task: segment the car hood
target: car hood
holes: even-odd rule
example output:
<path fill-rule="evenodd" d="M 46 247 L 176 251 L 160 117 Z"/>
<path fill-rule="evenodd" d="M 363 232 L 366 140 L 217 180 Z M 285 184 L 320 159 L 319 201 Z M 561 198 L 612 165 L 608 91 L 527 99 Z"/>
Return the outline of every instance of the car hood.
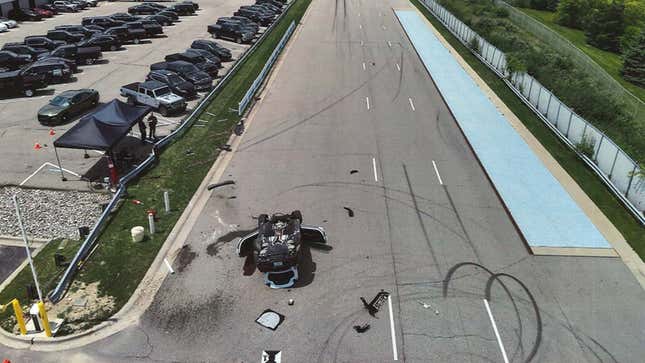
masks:
<path fill-rule="evenodd" d="M 196 82 L 203 81 L 211 79 L 211 78 L 207 73 L 203 72 L 199 71 L 201 72 L 193 72 L 186 74 L 186 78 Z"/>
<path fill-rule="evenodd" d="M 38 110 L 38 115 L 43 116 L 56 116 L 62 112 L 63 111 L 67 109 L 67 107 L 57 106 L 50 104 L 44 105 L 46 106 L 41 107 L 39 111 Z"/>
<path fill-rule="evenodd" d="M 172 103 L 183 101 L 183 97 L 180 96 L 173 93 L 170 93 L 163 96 L 159 97 L 160 100 L 167 103 L 171 104 Z"/>
<path fill-rule="evenodd" d="M 39 54 L 38 54 L 36 59 L 39 60 L 45 59 L 49 57 L 50 57 L 51 53 L 52 52 L 44 52 Z"/>

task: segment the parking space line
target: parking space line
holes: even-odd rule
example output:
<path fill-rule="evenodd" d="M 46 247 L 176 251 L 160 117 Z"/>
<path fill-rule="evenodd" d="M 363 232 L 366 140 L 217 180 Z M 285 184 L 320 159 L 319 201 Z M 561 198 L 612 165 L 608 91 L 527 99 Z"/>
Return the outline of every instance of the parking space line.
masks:
<path fill-rule="evenodd" d="M 70 170 L 63 168 L 59 168 L 59 166 L 49 162 L 44 163 L 54 168 L 58 171 L 62 170 L 62 171 L 77 177 L 81 177 L 81 175 Z"/>
<path fill-rule="evenodd" d="M 400 73 L 401 69 L 398 63 L 397 62 L 396 66 L 397 69 Z"/>
<path fill-rule="evenodd" d="M 362 29 L 362 25 L 360 23 L 359 25 L 359 29 Z"/>
<path fill-rule="evenodd" d="M 415 111 L 415 107 L 411 98 L 409 98 L 409 103 L 412 110 L 413 111 Z"/>
<path fill-rule="evenodd" d="M 509 363 L 509 361 L 502 341 L 495 321 L 493 316 L 489 305 L 487 300 L 483 299 L 485 307 L 492 325 L 499 347 L 501 351 L 504 362 L 505 363 Z"/>
<path fill-rule="evenodd" d="M 388 47 L 392 47 L 392 45 L 391 41 L 387 41 Z"/>
<path fill-rule="evenodd" d="M 392 308 L 391 295 L 389 295 L 388 298 L 389 317 L 390 323 L 391 335 L 393 350 L 393 359 L 394 361 L 398 361 L 398 354 L 396 340 L 396 336 L 394 322 L 393 313 Z"/>
<path fill-rule="evenodd" d="M 374 176 L 375 181 L 378 182 L 378 175 L 377 171 L 376 162 L 375 158 L 373 156 L 372 160 Z"/>
<path fill-rule="evenodd" d="M 366 65 L 364 61 L 362 64 L 363 71 L 364 70 L 365 72 L 366 68 Z"/>
<path fill-rule="evenodd" d="M 366 101 L 366 104 L 367 110 L 370 110 L 370 104 L 369 97 L 365 97 Z"/>
<path fill-rule="evenodd" d="M 440 175 L 436 164 L 434 160 L 432 160 L 433 167 L 440 185 L 443 185 L 442 179 Z"/>
<path fill-rule="evenodd" d="M 19 185 L 20 186 L 24 185 L 25 183 L 40 171 L 43 167 L 47 165 L 47 163 L 43 163 L 39 168 L 22 181 Z"/>

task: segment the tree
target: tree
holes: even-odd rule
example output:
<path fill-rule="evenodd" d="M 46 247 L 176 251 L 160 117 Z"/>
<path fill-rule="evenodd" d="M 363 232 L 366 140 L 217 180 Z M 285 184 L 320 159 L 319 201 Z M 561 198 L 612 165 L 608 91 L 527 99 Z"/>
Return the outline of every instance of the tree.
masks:
<path fill-rule="evenodd" d="M 609 3 L 600 3 L 597 7 L 593 9 L 584 25 L 586 39 L 589 44 L 601 49 L 618 53 L 620 52 L 621 38 L 625 31 L 625 5 L 623 0 L 615 0 Z"/>
<path fill-rule="evenodd" d="M 629 48 L 625 50 L 623 67 L 621 73 L 624 79 L 641 87 L 645 87 L 645 28 L 641 33 L 639 39 Z"/>
<path fill-rule="evenodd" d="M 582 29 L 588 15 L 593 8 L 593 4 L 597 2 L 596 0 L 560 0 L 557 7 L 556 18 L 557 23 L 572 28 Z"/>

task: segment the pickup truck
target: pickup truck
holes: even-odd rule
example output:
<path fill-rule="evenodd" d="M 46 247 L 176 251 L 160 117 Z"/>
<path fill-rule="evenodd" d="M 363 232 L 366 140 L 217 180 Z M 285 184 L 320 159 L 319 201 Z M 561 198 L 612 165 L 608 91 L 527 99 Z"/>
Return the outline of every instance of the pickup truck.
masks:
<path fill-rule="evenodd" d="M 235 41 L 236 43 L 249 42 L 254 38 L 254 32 L 247 28 L 243 28 L 241 24 L 225 23 L 223 24 L 215 24 L 207 26 L 207 30 L 213 37 L 218 38 L 229 39 Z"/>
<path fill-rule="evenodd" d="M 178 112 L 183 112 L 186 108 L 187 104 L 184 98 L 173 93 L 168 86 L 158 81 L 152 80 L 144 82 L 134 82 L 121 87 L 120 92 L 122 96 L 127 98 L 127 102 L 132 105 L 137 104 L 143 104 L 155 108 L 161 115 L 166 116 L 172 113 Z"/>
<path fill-rule="evenodd" d="M 0 73 L 0 94 L 12 94 L 19 93 L 31 98 L 37 89 L 47 88 L 48 82 L 47 76 L 42 74 L 33 75 L 29 74 L 23 74 L 21 70 L 15 70 L 17 71 L 5 72 Z"/>
<path fill-rule="evenodd" d="M 95 61 L 102 58 L 101 48 L 96 46 L 88 47 L 81 47 L 74 45 L 65 45 L 57 48 L 50 52 L 41 54 L 38 59 L 44 59 L 50 57 L 58 57 L 72 60 L 76 62 L 76 64 L 83 64 L 90 65 L 95 63 Z"/>

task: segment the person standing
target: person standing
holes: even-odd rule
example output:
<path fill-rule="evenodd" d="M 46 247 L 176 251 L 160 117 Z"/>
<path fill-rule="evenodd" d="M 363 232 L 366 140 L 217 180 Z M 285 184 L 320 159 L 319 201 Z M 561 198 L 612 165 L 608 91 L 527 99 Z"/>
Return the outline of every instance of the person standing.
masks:
<path fill-rule="evenodd" d="M 143 120 L 139 120 L 138 125 L 140 133 L 141 141 L 142 144 L 145 143 L 146 137 L 146 128 L 145 124 Z"/>
<path fill-rule="evenodd" d="M 154 114 L 152 112 L 148 118 L 149 134 L 149 138 L 154 141 L 158 140 L 157 139 L 156 134 L 156 128 L 158 120 Z"/>

